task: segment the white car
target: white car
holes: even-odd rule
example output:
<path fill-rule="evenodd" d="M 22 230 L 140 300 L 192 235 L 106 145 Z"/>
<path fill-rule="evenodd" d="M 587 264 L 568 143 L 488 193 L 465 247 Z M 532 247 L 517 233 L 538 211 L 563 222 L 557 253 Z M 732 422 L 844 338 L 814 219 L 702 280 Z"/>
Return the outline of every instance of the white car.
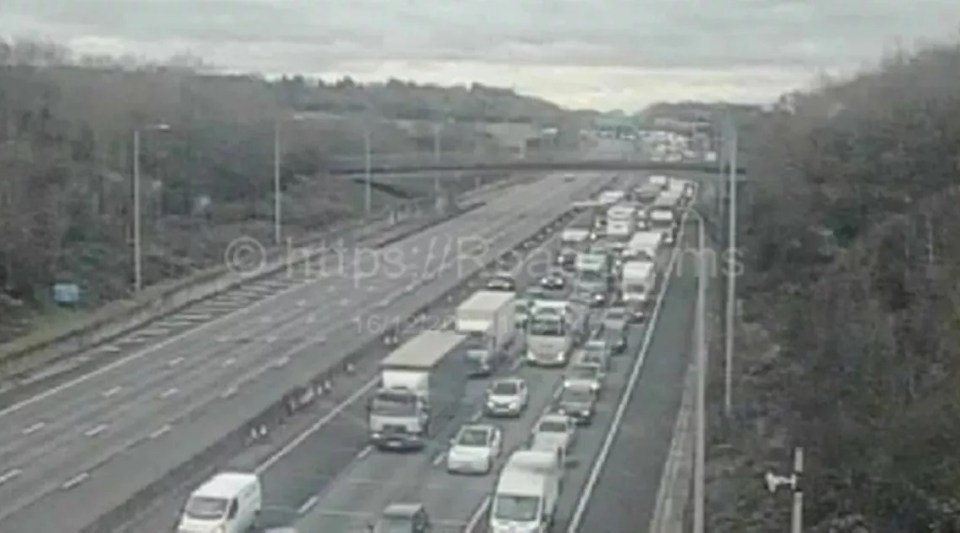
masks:
<path fill-rule="evenodd" d="M 528 390 L 526 382 L 522 379 L 517 377 L 496 379 L 487 390 L 485 405 L 486 415 L 494 417 L 520 417 L 528 402 Z"/>
<path fill-rule="evenodd" d="M 543 444 L 550 442 L 562 450 L 564 456 L 568 455 L 572 448 L 575 437 L 576 429 L 575 421 L 566 415 L 557 413 L 552 413 L 543 416 L 534 428 L 531 441 L 534 443 Z"/>
<path fill-rule="evenodd" d="M 447 471 L 451 473 L 471 473 L 488 474 L 492 469 L 494 464 L 502 449 L 502 433 L 500 429 L 491 425 L 468 425 L 461 428 L 456 437 L 451 440 L 451 447 L 447 456 Z"/>

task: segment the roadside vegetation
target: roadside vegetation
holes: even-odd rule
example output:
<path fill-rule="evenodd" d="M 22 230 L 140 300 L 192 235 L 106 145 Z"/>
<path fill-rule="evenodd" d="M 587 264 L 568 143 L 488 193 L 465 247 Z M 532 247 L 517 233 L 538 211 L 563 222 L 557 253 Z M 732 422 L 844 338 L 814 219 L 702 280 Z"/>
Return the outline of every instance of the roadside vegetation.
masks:
<path fill-rule="evenodd" d="M 847 80 L 825 80 L 817 90 L 784 96 L 775 109 L 753 124 L 744 139 L 752 191 L 751 205 L 743 211 L 742 241 L 748 260 L 747 274 L 740 279 L 745 318 L 735 357 L 735 420 L 712 427 L 708 497 L 711 531 L 740 533 L 782 531 L 789 529 L 790 499 L 786 490 L 774 496 L 766 493 L 761 478 L 766 470 L 789 474 L 793 446 L 806 449 L 805 522 L 809 532 L 960 532 L 960 454 L 955 453 L 960 439 L 960 227 L 960 46 L 944 45 L 889 57 L 879 68 Z M 720 383 L 713 383 L 712 405 L 723 405 Z M 722 372 L 722 358 L 714 358 L 713 369 Z"/>
<path fill-rule="evenodd" d="M 58 282 L 79 284 L 84 309 L 130 295 L 131 282 L 133 130 L 140 128 L 145 284 L 181 277 L 218 261 L 228 241 L 245 234 L 269 242 L 272 234 L 274 122 L 281 117 L 281 176 L 286 234 L 294 237 L 361 213 L 364 193 L 351 181 L 323 178 L 326 169 L 339 160 L 363 161 L 364 131 L 370 130 L 373 154 L 433 153 L 433 123 L 443 122 L 441 149 L 445 153 L 498 153 L 505 148 L 484 126 L 493 122 L 560 128 L 559 143 L 575 147 L 578 137 L 572 114 L 548 102 L 477 84 L 467 87 L 422 86 L 398 80 L 364 86 L 350 79 L 312 80 L 297 76 L 270 81 L 254 76 L 221 75 L 194 57 L 176 57 L 164 64 L 149 64 L 135 58 L 77 57 L 54 43 L 0 40 L 0 343 L 33 328 L 36 318 L 52 312 L 51 286 Z M 432 193 L 432 183 L 401 192 L 378 190 L 374 197 L 374 210 L 390 202 Z M 169 124 L 169 131 L 149 131 L 150 125 Z M 307 118 L 291 120 L 298 112 Z"/>

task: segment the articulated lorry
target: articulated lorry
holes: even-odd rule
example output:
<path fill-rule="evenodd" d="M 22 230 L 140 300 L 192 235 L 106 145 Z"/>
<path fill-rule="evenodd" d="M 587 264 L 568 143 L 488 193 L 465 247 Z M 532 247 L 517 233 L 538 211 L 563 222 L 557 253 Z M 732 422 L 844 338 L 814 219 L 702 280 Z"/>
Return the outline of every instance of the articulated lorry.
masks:
<path fill-rule="evenodd" d="M 380 383 L 368 405 L 368 426 L 371 442 L 380 449 L 419 449 L 425 446 L 436 422 L 454 414 L 465 391 L 469 370 L 462 352 L 462 345 L 466 339 L 464 335 L 451 331 L 427 330 L 397 348 L 382 361 L 380 367 Z"/>
<path fill-rule="evenodd" d="M 475 293 L 456 309 L 455 326 L 457 332 L 467 336 L 466 345 L 466 357 L 470 367 L 470 374 L 474 376 L 489 376 L 501 362 L 506 359 L 516 335 L 516 297 L 514 293 L 482 290 Z"/>

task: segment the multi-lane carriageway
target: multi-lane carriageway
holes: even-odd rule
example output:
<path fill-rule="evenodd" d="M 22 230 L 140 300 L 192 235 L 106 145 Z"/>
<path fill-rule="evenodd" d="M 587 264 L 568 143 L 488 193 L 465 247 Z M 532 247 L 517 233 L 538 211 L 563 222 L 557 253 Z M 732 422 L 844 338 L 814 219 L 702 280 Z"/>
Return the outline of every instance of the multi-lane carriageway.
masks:
<path fill-rule="evenodd" d="M 404 317 L 456 284 L 458 278 L 480 268 L 476 247 L 468 249 L 469 243 L 484 242 L 490 258 L 537 233 L 543 224 L 558 217 L 574 202 L 604 184 L 596 180 L 565 180 L 550 177 L 530 184 L 519 185 L 489 200 L 483 207 L 376 251 L 346 249 L 323 260 L 332 262 L 323 271 L 341 274 L 322 277 L 238 310 L 199 328 L 128 354 L 105 367 L 0 410 L 0 532 L 13 533 L 77 531 L 142 488 L 245 422 L 246 418 L 276 401 L 284 392 L 337 363 L 340 357 L 365 345 L 374 334 L 358 325 L 357 317 Z M 389 261 L 403 268 L 386 268 Z"/>
<path fill-rule="evenodd" d="M 422 501 L 434 519 L 436 532 L 482 532 L 496 475 L 476 476 L 450 475 L 442 465 L 447 441 L 463 423 L 483 418 L 479 413 L 486 380 L 473 381 L 454 419 L 446 421 L 428 449 L 416 454 L 379 453 L 366 445 L 364 398 L 373 383 L 371 365 L 343 384 L 343 396 L 331 402 L 323 415 L 304 425 L 290 444 L 279 451 L 255 448 L 234 461 L 236 468 L 258 471 L 263 478 L 265 505 L 262 528 L 291 527 L 283 532 L 314 533 L 363 531 L 391 501 Z M 555 532 L 578 531 L 625 533 L 644 531 L 652 515 L 678 403 L 679 389 L 692 320 L 694 284 L 691 268 L 684 268 L 663 287 L 653 330 L 639 325 L 631 333 L 628 351 L 617 359 L 593 426 L 580 432 L 560 503 Z M 526 367 L 516 364 L 500 373 L 520 375 L 530 382 L 531 406 L 519 420 L 496 421 L 504 430 L 506 449 L 523 445 L 537 417 L 549 406 L 560 383 L 561 371 Z M 160 531 L 174 523 L 185 495 L 180 493 L 132 525 L 126 531 Z M 556 246 L 556 233 L 527 253 L 527 264 L 515 268 L 521 286 L 535 281 L 543 251 Z M 437 323 L 478 286 L 464 286 L 455 298 L 433 308 L 426 325 Z M 636 384 L 629 403 L 620 404 L 629 382 Z M 617 417 L 623 421 L 616 439 L 608 439 Z M 413 324 L 403 337 L 413 336 L 420 328 Z M 599 469 L 599 457 L 608 458 L 606 468 Z M 593 490 L 590 499 L 582 496 L 589 485 Z M 622 482 L 613 487 L 609 475 Z"/>
<path fill-rule="evenodd" d="M 625 354 L 616 358 L 592 426 L 579 430 L 558 507 L 553 532 L 593 532 L 630 533 L 646 530 L 652 516 L 679 398 L 681 376 L 687 360 L 684 353 L 689 345 L 695 287 L 692 268 L 674 268 L 659 292 L 654 319 L 646 326 L 633 327 Z M 363 532 L 385 506 L 394 501 L 421 501 L 429 512 L 436 532 L 482 532 L 485 526 L 497 474 L 470 476 L 448 474 L 444 467 L 446 444 L 462 424 L 484 419 L 481 410 L 486 379 L 472 383 L 454 420 L 448 421 L 430 447 L 419 454 L 382 453 L 365 446 L 362 401 L 350 406 L 334 421 L 338 430 L 311 435 L 285 458 L 263 470 L 268 501 L 277 509 L 289 509 L 299 516 L 294 525 L 296 533 Z M 538 417 L 549 409 L 561 387 L 562 371 L 522 366 L 519 360 L 502 374 L 519 375 L 529 382 L 530 404 L 519 420 L 493 421 L 504 429 L 504 453 L 496 465 L 500 468 L 510 451 L 524 446 Z M 621 484 L 615 494 L 597 482 L 602 471 L 629 478 L 626 490 Z M 348 462 L 339 474 L 315 473 L 317 463 Z M 601 498 L 607 513 L 589 514 L 584 511 L 595 506 Z M 520 275 L 521 284 L 536 282 L 536 278 Z M 554 238 L 540 246 L 554 246 Z M 610 430 L 618 425 L 617 439 Z"/>

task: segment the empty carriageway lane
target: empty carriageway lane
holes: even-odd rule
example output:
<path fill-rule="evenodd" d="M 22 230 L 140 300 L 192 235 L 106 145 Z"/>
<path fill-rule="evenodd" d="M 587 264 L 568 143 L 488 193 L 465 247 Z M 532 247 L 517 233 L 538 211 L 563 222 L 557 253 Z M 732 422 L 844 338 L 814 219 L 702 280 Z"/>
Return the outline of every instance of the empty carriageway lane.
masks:
<path fill-rule="evenodd" d="M 671 270 L 671 280 L 664 297 L 631 396 L 618 409 L 615 433 L 604 435 L 594 443 L 594 461 L 576 497 L 563 499 L 558 524 L 565 533 L 630 533 L 649 530 L 682 396 L 685 372 L 691 359 L 695 321 L 697 282 L 695 273 L 697 255 L 689 251 L 694 250 L 696 231 L 690 231 L 696 226 L 688 225 L 680 242 L 684 252 L 678 256 Z"/>
<path fill-rule="evenodd" d="M 218 341 L 219 336 L 207 335 L 191 340 L 190 350 L 181 350 L 174 342 L 129 363 L 110 368 L 74 385 L 4 411 L 0 420 L 9 432 L 2 444 L 7 447 L 0 487 L 0 531 L 73 531 L 80 527 L 245 421 L 243 417 L 269 404 L 292 385 L 301 383 L 305 375 L 314 375 L 366 340 L 351 319 L 370 310 L 408 312 L 456 276 L 456 260 L 449 260 L 442 275 L 415 290 L 423 277 L 412 270 L 396 279 L 383 275 L 363 279 L 376 287 L 373 291 L 359 290 L 351 276 L 324 279 L 242 313 L 245 323 L 233 326 L 239 332 L 262 328 L 272 331 L 260 342 L 237 345 Z M 546 193 L 535 183 L 474 212 L 381 250 L 406 250 L 423 265 L 432 243 L 442 236 L 475 234 L 505 242 L 533 229 L 503 215 L 510 212 L 515 216 L 532 206 L 531 217 L 546 217 L 561 212 L 579 185 L 546 187 L 553 192 Z M 48 431 L 67 416 L 68 437 L 54 438 Z M 89 403 L 104 406 L 92 416 L 75 417 L 74 413 Z M 50 440 L 52 448 L 41 454 L 31 451 L 39 440 Z M 267 310 L 292 314 L 282 320 L 263 320 Z M 349 295 L 338 300 L 332 296 L 331 282 Z M 290 347 L 290 338 L 304 340 Z"/>

